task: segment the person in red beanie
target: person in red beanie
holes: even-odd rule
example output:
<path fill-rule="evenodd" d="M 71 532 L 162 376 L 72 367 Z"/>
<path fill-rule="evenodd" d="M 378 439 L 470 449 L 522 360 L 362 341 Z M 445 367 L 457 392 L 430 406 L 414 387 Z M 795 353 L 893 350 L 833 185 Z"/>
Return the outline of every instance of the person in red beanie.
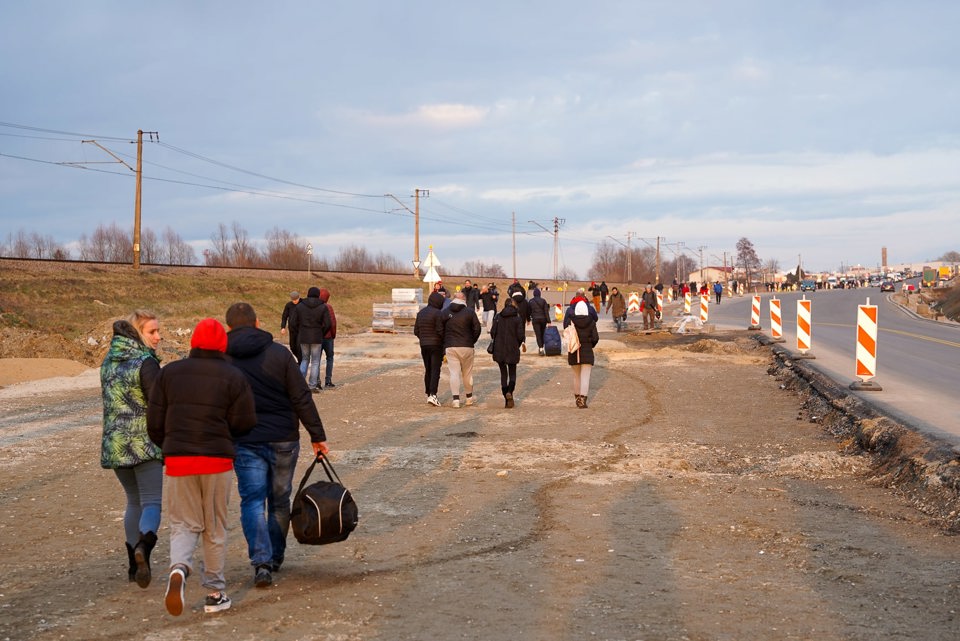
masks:
<path fill-rule="evenodd" d="M 201 585 L 208 590 L 204 608 L 206 613 L 229 609 L 231 602 L 225 591 L 226 519 L 235 452 L 234 438 L 250 432 L 257 424 L 254 397 L 245 374 L 226 361 L 227 333 L 216 319 L 208 318 L 198 322 L 192 336 L 189 358 L 169 364 L 161 370 L 150 395 L 147 413 L 147 428 L 150 439 L 162 448 L 166 468 L 168 509 L 170 521 L 170 571 L 165 598 L 166 610 L 175 617 L 183 612 L 185 583 L 193 568 L 193 555 L 198 542 L 202 542 L 203 558 Z"/>

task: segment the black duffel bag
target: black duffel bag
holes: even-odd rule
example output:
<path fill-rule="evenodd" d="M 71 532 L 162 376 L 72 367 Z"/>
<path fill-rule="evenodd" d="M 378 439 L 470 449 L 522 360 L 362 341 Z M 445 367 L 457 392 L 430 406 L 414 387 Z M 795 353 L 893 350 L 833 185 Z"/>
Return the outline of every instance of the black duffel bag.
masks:
<path fill-rule="evenodd" d="M 325 454 L 319 453 L 305 473 L 293 500 L 291 512 L 291 525 L 298 543 L 310 545 L 320 545 L 344 541 L 357 526 L 359 517 L 358 508 L 349 490 L 344 487 Z M 316 481 L 304 488 L 317 462 L 320 462 L 330 481 Z"/>

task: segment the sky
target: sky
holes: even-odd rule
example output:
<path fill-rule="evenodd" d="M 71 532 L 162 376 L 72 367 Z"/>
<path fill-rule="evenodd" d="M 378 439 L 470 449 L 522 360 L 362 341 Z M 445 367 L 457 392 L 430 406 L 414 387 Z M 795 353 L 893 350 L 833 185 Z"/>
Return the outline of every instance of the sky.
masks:
<path fill-rule="evenodd" d="M 142 225 L 159 233 L 169 226 L 201 253 L 220 224 L 239 224 L 255 242 L 277 227 L 311 242 L 314 255 L 332 257 L 343 247 L 360 246 L 413 262 L 415 190 L 420 189 L 419 259 L 432 247 L 442 274 L 469 261 L 500 264 L 510 277 L 550 279 L 555 263 L 586 278 L 599 243 L 651 247 L 659 236 L 664 258 L 679 252 L 713 266 L 734 255 L 738 238 L 749 238 L 762 261 L 776 259 L 784 269 L 836 270 L 842 265 L 879 266 L 884 246 L 891 264 L 927 261 L 960 247 L 960 2 L 944 1 L 731 0 L 466 2 L 426 1 L 129 2 L 43 0 L 0 5 L 0 239 L 23 228 L 68 245 L 101 225 L 133 226 L 135 174 L 112 156 L 135 168 L 137 130 L 148 132 L 143 147 Z"/>

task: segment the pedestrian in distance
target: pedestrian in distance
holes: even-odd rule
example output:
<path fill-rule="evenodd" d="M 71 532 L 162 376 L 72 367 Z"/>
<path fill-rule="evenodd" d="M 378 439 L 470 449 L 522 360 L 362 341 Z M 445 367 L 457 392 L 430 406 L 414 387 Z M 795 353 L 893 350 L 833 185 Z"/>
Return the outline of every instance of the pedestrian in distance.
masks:
<path fill-rule="evenodd" d="M 298 291 L 292 291 L 290 294 L 290 300 L 285 304 L 281 318 L 281 335 L 288 334 L 290 349 L 298 364 L 302 361 L 302 353 L 300 345 L 298 331 L 291 321 L 291 314 L 300 301 L 300 295 Z M 289 333 L 287 328 L 289 324 Z"/>
<path fill-rule="evenodd" d="M 475 353 L 475 345 L 481 334 L 482 328 L 475 310 L 467 305 L 466 297 L 462 291 L 454 294 L 448 313 L 444 320 L 444 348 L 449 371 L 449 378 L 452 396 L 452 407 L 460 408 L 460 390 L 462 384 L 465 397 L 464 404 L 469 407 L 475 403 L 473 393 L 474 389 L 473 372 Z"/>
<path fill-rule="evenodd" d="M 514 394 L 517 377 L 517 366 L 520 360 L 521 350 L 526 352 L 524 325 L 513 299 L 508 297 L 505 302 L 503 310 L 495 317 L 490 332 L 493 345 L 492 358 L 499 366 L 501 378 L 501 390 L 505 400 L 505 408 L 513 408 L 515 404 Z"/>
<path fill-rule="evenodd" d="M 539 354 L 544 356 L 544 334 L 546 326 L 550 323 L 550 306 L 542 296 L 542 291 L 538 288 L 534 288 L 532 297 L 528 302 L 529 317 L 534 331 Z"/>
<path fill-rule="evenodd" d="M 589 290 L 595 310 L 598 314 L 601 308 L 601 292 L 599 284 L 594 281 L 592 281 Z"/>
<path fill-rule="evenodd" d="M 600 290 L 601 302 L 601 308 L 606 308 L 608 296 L 610 291 L 608 286 L 604 280 L 602 280 L 599 286 Z"/>
<path fill-rule="evenodd" d="M 714 292 L 715 296 L 715 300 L 716 304 L 720 304 L 723 291 L 723 285 L 718 281 L 716 281 L 713 287 Z"/>
<path fill-rule="evenodd" d="M 128 580 L 146 589 L 151 581 L 150 555 L 157 542 L 162 506 L 163 458 L 161 449 L 150 440 L 147 430 L 147 408 L 152 387 L 160 372 L 159 358 L 155 352 L 161 340 L 159 322 L 153 313 L 137 309 L 125 320 L 118 320 L 113 325 L 113 337 L 100 369 L 103 410 L 103 425 L 100 462 L 103 469 L 112 469 L 125 493 L 126 501 L 123 523 L 128 564 Z"/>
<path fill-rule="evenodd" d="M 329 304 L 330 294 L 329 289 L 320 287 L 320 298 L 326 306 L 330 317 L 330 326 L 321 341 L 321 351 L 326 360 L 324 382 L 324 388 L 328 389 L 336 387 L 332 380 L 332 376 L 334 365 L 334 345 L 336 337 L 337 327 L 337 322 L 335 312 L 333 306 Z M 319 377 L 318 379 L 318 388 L 319 386 Z"/>
<path fill-rule="evenodd" d="M 512 294 L 511 297 L 517 309 L 519 315 L 525 326 L 526 324 L 530 322 L 529 311 L 529 303 L 524 297 L 523 293 L 517 291 Z"/>
<path fill-rule="evenodd" d="M 444 297 L 441 293 L 434 291 L 429 295 L 427 305 L 418 312 L 414 325 L 414 333 L 419 341 L 424 368 L 424 386 L 427 403 L 438 407 L 442 406 L 437 396 L 444 351 L 444 322 L 445 316 L 443 311 Z"/>
<path fill-rule="evenodd" d="M 652 285 L 647 284 L 641 297 L 641 304 L 643 319 L 643 329 L 656 329 L 656 313 L 659 309 L 656 293 L 653 289 Z"/>
<path fill-rule="evenodd" d="M 320 297 L 320 289 L 316 287 L 309 287 L 307 298 L 300 302 L 291 314 L 292 324 L 298 330 L 303 359 L 300 364 L 300 371 L 307 381 L 308 386 L 313 393 L 319 392 L 322 388 L 318 386 L 320 362 L 323 345 L 323 340 L 331 326 L 329 310 Z"/>
<path fill-rule="evenodd" d="M 492 282 L 481 288 L 480 297 L 482 308 L 483 319 L 482 320 L 484 328 L 490 329 L 492 321 L 496 314 L 499 297 L 496 287 Z"/>
<path fill-rule="evenodd" d="M 476 312 L 481 311 L 480 300 L 480 289 L 473 285 L 470 279 L 465 279 L 462 291 L 465 297 L 466 307 Z"/>
<path fill-rule="evenodd" d="M 517 292 L 519 292 L 523 298 L 526 298 L 526 290 L 520 282 L 515 277 L 513 281 L 508 287 L 507 293 L 509 297 L 514 298 Z"/>
<path fill-rule="evenodd" d="M 606 311 L 612 312 L 612 317 L 618 333 L 624 329 L 626 323 L 627 309 L 626 302 L 622 294 L 615 285 L 610 291 L 610 295 L 606 307 Z"/>
<path fill-rule="evenodd" d="M 588 303 L 580 300 L 575 306 L 572 324 L 576 330 L 579 348 L 568 353 L 568 364 L 572 367 L 573 377 L 573 388 L 577 408 L 588 409 L 587 401 L 589 393 L 592 368 L 595 361 L 594 348 L 599 341 L 597 322 L 588 312 Z"/>
<path fill-rule="evenodd" d="M 232 364 L 244 373 L 253 393 L 257 423 L 252 431 L 235 438 L 236 456 L 234 464 L 240 498 L 240 517 L 256 587 L 268 587 L 283 563 L 290 522 L 290 508 L 293 478 L 300 451 L 300 424 L 304 426 L 310 437 L 314 458 L 319 453 L 327 454 L 329 450 L 323 425 L 310 391 L 292 355 L 272 338 L 271 334 L 262 330 L 254 308 L 249 303 L 239 302 L 228 307 L 225 318 L 228 329 L 226 352 Z"/>
<path fill-rule="evenodd" d="M 567 307 L 564 313 L 562 327 L 565 329 L 572 321 L 576 303 L 582 301 L 588 303 L 588 312 L 595 321 L 600 320 L 597 311 L 586 297 L 586 292 L 584 288 L 579 288 Z"/>
<path fill-rule="evenodd" d="M 236 448 L 233 440 L 253 430 L 257 422 L 253 393 L 244 373 L 226 361 L 227 335 L 221 324 L 208 317 L 198 323 L 192 334 L 189 358 L 171 363 L 162 369 L 151 392 L 147 416 L 148 433 L 152 441 L 163 449 L 167 478 L 167 500 L 170 525 L 170 569 L 164 601 L 170 615 L 179 616 L 183 611 L 186 580 L 193 571 L 193 556 L 199 541 L 203 550 L 201 585 L 208 590 L 203 611 L 210 613 L 228 609 L 232 603 L 225 590 L 226 584 L 224 573 L 227 545 L 227 512 Z"/>

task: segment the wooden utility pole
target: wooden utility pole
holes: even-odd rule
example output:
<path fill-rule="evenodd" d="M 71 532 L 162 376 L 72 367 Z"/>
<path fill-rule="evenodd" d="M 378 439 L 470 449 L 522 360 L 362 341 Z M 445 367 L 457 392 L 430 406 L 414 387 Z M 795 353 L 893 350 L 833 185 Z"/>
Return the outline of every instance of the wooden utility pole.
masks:
<path fill-rule="evenodd" d="M 142 163 L 143 133 L 142 129 L 137 131 L 137 161 L 135 173 L 136 184 L 135 189 L 135 215 L 133 235 L 133 267 L 135 270 L 140 268 L 140 248 L 141 226 Z"/>
<path fill-rule="evenodd" d="M 147 133 L 151 141 L 158 142 L 159 138 L 158 132 L 145 132 L 138 129 L 137 136 L 137 158 L 135 170 L 115 154 L 95 140 L 84 140 L 80 142 L 94 144 L 111 156 L 119 163 L 123 165 L 135 173 L 135 204 L 133 238 L 133 269 L 139 269 L 140 263 L 141 214 L 142 168 L 143 133 Z M 68 164 L 90 164 L 88 163 L 64 163 Z"/>

